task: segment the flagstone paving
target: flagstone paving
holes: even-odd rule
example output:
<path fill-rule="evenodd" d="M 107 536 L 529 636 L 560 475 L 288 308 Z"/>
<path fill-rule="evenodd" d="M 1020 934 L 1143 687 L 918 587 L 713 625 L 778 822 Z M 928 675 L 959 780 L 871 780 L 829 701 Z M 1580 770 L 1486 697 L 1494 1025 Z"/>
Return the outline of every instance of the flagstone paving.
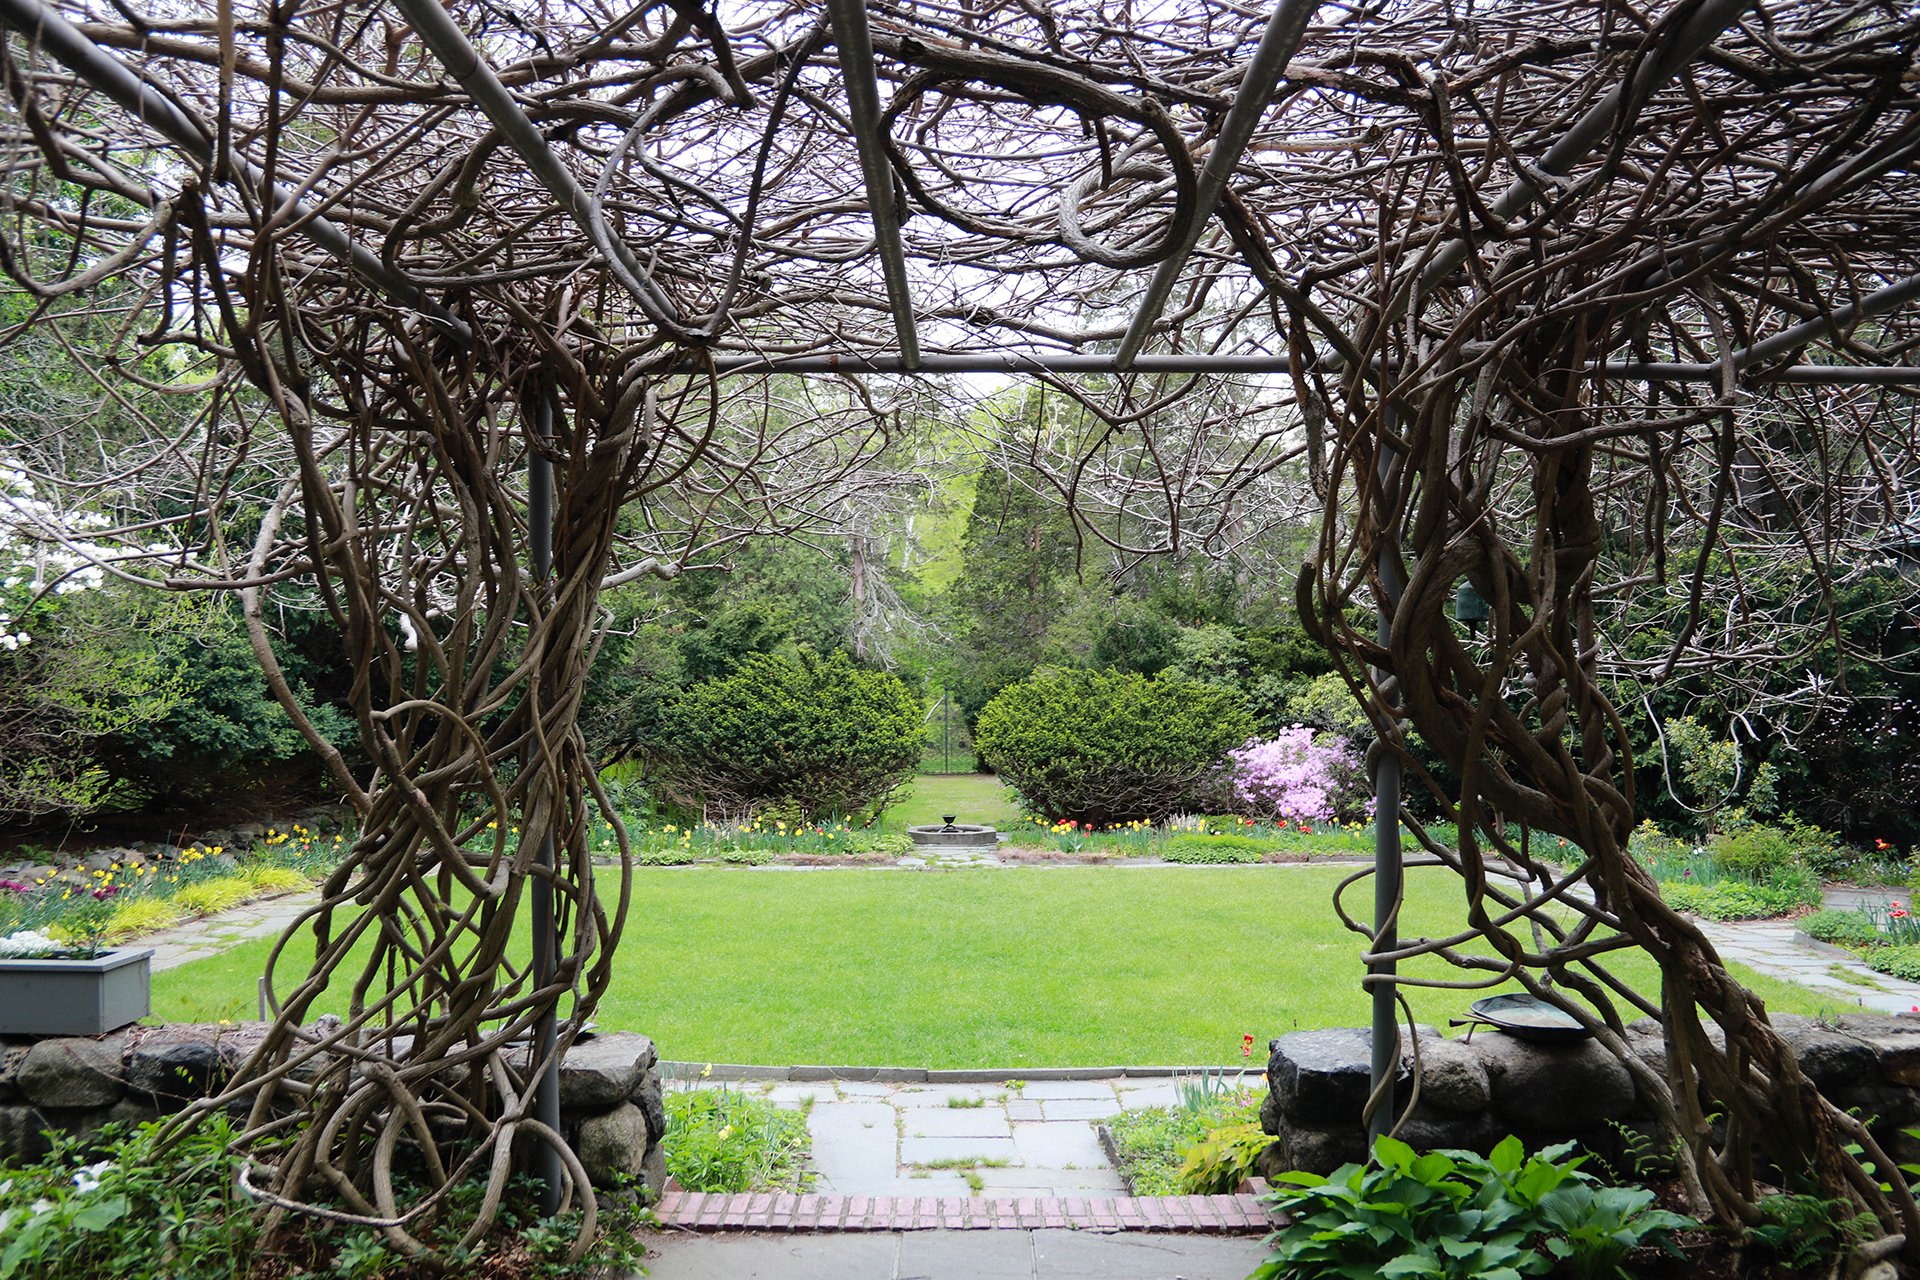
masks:
<path fill-rule="evenodd" d="M 1869 1011 L 1885 1013 L 1920 1013 L 1920 983 L 1906 981 L 1872 970 L 1850 953 L 1820 944 L 1800 934 L 1793 920 L 1724 922 L 1701 920 L 1696 922 L 1725 960 L 1742 963 L 1765 974 L 1811 988 L 1838 1002 L 1851 1003 Z M 1831 886 L 1823 893 L 1823 905 L 1831 909 L 1849 910 L 1864 907 L 1884 915 L 1891 906 L 1907 902 L 1905 889 L 1865 889 Z"/>
<path fill-rule="evenodd" d="M 692 1087 L 719 1087 L 760 1093 L 778 1105 L 806 1109 L 817 1178 L 813 1191 L 829 1196 L 1073 1198 L 1125 1196 L 1126 1186 L 1101 1147 L 1095 1126 L 1127 1110 L 1176 1104 L 1180 1093 L 1173 1076 L 1128 1076 L 1118 1071 L 1098 1079 L 901 1083 L 861 1080 L 789 1082 L 692 1080 Z M 1250 1091 L 1264 1089 L 1264 1075 L 1248 1070 L 1241 1081 Z"/>
<path fill-rule="evenodd" d="M 297 892 L 253 902 L 139 939 L 136 945 L 154 950 L 150 969 L 160 971 L 220 955 L 236 944 L 261 938 L 277 937 L 319 898 L 316 893 Z"/>

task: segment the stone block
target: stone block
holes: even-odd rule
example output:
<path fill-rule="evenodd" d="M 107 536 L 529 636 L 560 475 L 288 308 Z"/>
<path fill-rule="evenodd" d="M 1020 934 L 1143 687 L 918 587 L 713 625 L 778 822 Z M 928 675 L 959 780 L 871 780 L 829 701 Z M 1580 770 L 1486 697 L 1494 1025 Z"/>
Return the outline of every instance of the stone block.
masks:
<path fill-rule="evenodd" d="M 575 1041 L 562 1061 L 559 1077 L 560 1100 L 562 1107 L 597 1110 L 613 1108 L 628 1101 L 641 1082 L 642 1075 L 657 1062 L 657 1054 L 651 1038 L 637 1033 L 612 1033 Z"/>
<path fill-rule="evenodd" d="M 23 1105 L 0 1105 L 0 1165 L 23 1165 L 42 1159 L 52 1148 L 43 1131 L 50 1127 L 49 1121 L 37 1108 Z"/>
<path fill-rule="evenodd" d="M 1508 1135 L 1511 1129 L 1485 1110 L 1474 1112 L 1451 1111 L 1425 1105 L 1424 1101 L 1401 1127 L 1397 1136 L 1418 1150 L 1452 1149 L 1488 1153 L 1496 1143 Z"/>
<path fill-rule="evenodd" d="M 114 1124 L 130 1129 L 158 1118 L 160 1112 L 141 1098 L 128 1096 L 106 1108 L 84 1108 L 68 1111 L 47 1109 L 42 1112 L 48 1127 L 75 1138 L 84 1138 L 94 1134 L 107 1125 Z"/>
<path fill-rule="evenodd" d="M 266 1040 L 268 1028 L 265 1023 L 251 1022 L 222 1028 L 216 1043 L 216 1051 L 223 1071 L 230 1075 L 244 1065 Z"/>
<path fill-rule="evenodd" d="M 184 1024 L 145 1030 L 134 1039 L 125 1067 L 129 1089 L 172 1111 L 188 1101 L 211 1094 L 227 1075 L 219 1050 L 220 1027 Z"/>
<path fill-rule="evenodd" d="M 1499 1031 L 1476 1035 L 1474 1042 L 1490 1079 L 1492 1107 L 1498 1118 L 1519 1132 L 1566 1133 L 1604 1128 L 1606 1122 L 1630 1114 L 1636 1099 L 1635 1087 L 1628 1069 L 1603 1046 L 1592 1039 L 1558 1044 L 1524 1041 Z"/>
<path fill-rule="evenodd" d="M 640 1108 L 647 1122 L 652 1141 L 656 1144 L 664 1138 L 668 1131 L 668 1120 L 664 1108 L 662 1083 L 657 1075 L 649 1070 L 630 1096 L 630 1101 Z"/>
<path fill-rule="evenodd" d="M 630 1102 L 623 1102 L 611 1109 L 586 1116 L 580 1121 L 576 1152 L 592 1183 L 598 1187 L 611 1187 L 624 1180 L 641 1176 L 649 1145 L 646 1120 L 640 1109 Z"/>
<path fill-rule="evenodd" d="M 1343 1164 L 1365 1160 L 1367 1148 L 1364 1132 L 1357 1124 L 1342 1124 L 1331 1127 L 1306 1125 L 1283 1119 L 1274 1142 L 1263 1151 L 1258 1162 L 1261 1175 L 1271 1180 L 1287 1171 L 1303 1171 L 1326 1175 Z"/>
<path fill-rule="evenodd" d="M 1920 1120 L 1920 1094 L 1906 1087 L 1863 1080 L 1823 1090 L 1823 1094 L 1838 1107 L 1855 1113 L 1876 1132 L 1909 1126 Z"/>
<path fill-rule="evenodd" d="M 649 1147 L 642 1165 L 640 1180 L 645 1189 L 643 1196 L 648 1203 L 657 1201 L 666 1189 L 668 1177 L 663 1147 L 656 1144 Z"/>
<path fill-rule="evenodd" d="M 1834 1030 L 1862 1040 L 1873 1049 L 1882 1076 L 1887 1083 L 1905 1087 L 1920 1086 L 1920 1021 L 1910 1017 L 1858 1014 L 1850 1014 L 1833 1019 Z"/>
<path fill-rule="evenodd" d="M 24 1062 L 31 1045 L 29 1041 L 0 1042 L 0 1104 L 20 1102 L 22 1096 L 18 1081 L 19 1069 Z"/>
<path fill-rule="evenodd" d="M 1461 1041 L 1422 1036 L 1419 1041 L 1421 1073 L 1420 1095 L 1422 1104 L 1445 1112 L 1470 1113 L 1483 1111 L 1489 1104 L 1490 1084 L 1486 1068 L 1474 1046 Z"/>
<path fill-rule="evenodd" d="M 1795 1054 L 1802 1071 L 1823 1091 L 1840 1088 L 1879 1076 L 1880 1066 L 1874 1048 L 1865 1041 L 1806 1017 L 1791 1015 L 1775 1015 L 1769 1020 Z"/>
<path fill-rule="evenodd" d="M 1371 1031 L 1352 1028 L 1289 1033 L 1274 1040 L 1267 1076 L 1281 1116 L 1309 1127 L 1320 1128 L 1359 1123 L 1371 1087 Z M 1404 1056 L 1400 1080 L 1403 1088 L 1409 1077 Z"/>
<path fill-rule="evenodd" d="M 128 1037 L 124 1031 L 101 1038 L 64 1037 L 42 1040 L 33 1045 L 19 1068 L 18 1082 L 23 1099 L 37 1106 L 51 1108 L 108 1107 L 125 1093 L 123 1054 Z"/>

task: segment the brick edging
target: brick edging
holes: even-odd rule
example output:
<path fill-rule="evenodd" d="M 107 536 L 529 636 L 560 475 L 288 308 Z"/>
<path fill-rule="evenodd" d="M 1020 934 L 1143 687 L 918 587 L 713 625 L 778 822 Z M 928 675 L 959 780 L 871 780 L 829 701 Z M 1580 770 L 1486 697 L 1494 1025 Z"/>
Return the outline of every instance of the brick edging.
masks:
<path fill-rule="evenodd" d="M 836 1232 L 993 1229 L 1077 1229 L 1106 1232 L 1143 1231 L 1218 1234 L 1264 1234 L 1278 1224 L 1257 1195 L 1071 1198 L 856 1196 L 771 1193 L 724 1194 L 672 1190 L 663 1197 L 654 1211 L 662 1226 L 700 1231 Z"/>

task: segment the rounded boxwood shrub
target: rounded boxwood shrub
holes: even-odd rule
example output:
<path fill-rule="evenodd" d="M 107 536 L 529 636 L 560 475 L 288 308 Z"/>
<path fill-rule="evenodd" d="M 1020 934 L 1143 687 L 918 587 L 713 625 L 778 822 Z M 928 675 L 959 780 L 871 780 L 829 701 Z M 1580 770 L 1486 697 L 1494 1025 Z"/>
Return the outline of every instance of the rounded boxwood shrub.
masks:
<path fill-rule="evenodd" d="M 1788 833 L 1775 827 L 1756 824 L 1716 838 L 1711 847 L 1712 860 L 1723 870 L 1758 880 L 1796 865 L 1795 846 Z"/>
<path fill-rule="evenodd" d="M 1228 752 L 1250 740 L 1257 727 L 1239 691 L 1172 677 L 1114 671 L 1053 669 L 1007 687 L 982 710 L 975 733 L 976 750 L 1033 811 L 1050 820 L 1106 825 L 1139 819 L 1158 821 L 1178 811 L 1217 811 L 1226 798 L 1222 764 Z"/>
<path fill-rule="evenodd" d="M 795 654 L 768 653 L 750 656 L 728 675 L 691 685 L 668 702 L 646 751 L 655 794 L 711 819 L 737 819 L 769 807 L 805 820 L 830 814 L 853 815 L 877 812 L 914 773 L 921 754 L 924 709 L 918 697 L 895 674 L 860 667 L 841 651 L 821 656 L 804 649 Z"/>
<path fill-rule="evenodd" d="M 1797 922 L 1801 931 L 1820 941 L 1843 946 L 1862 947 L 1877 945 L 1883 941 L 1882 935 L 1872 918 L 1858 910 L 1821 910 L 1805 916 Z"/>

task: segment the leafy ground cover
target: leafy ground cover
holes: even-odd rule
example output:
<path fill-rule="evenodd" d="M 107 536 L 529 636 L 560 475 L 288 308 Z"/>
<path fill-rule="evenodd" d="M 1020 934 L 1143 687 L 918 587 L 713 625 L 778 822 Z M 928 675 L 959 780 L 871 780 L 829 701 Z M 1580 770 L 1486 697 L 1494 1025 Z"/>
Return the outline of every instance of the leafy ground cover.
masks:
<path fill-rule="evenodd" d="M 1358 939 L 1343 930 L 1328 905 L 1344 867 L 1024 867 L 903 874 L 834 869 L 780 874 L 729 869 L 640 869 L 613 987 L 596 1015 L 601 1028 L 645 1030 L 672 1059 L 947 1067 L 1239 1061 L 1243 1035 L 1265 1038 L 1295 1029 L 1364 1025 L 1369 1009 L 1359 986 Z M 250 1017 L 269 942 L 261 941 L 154 976 L 154 1013 L 167 1021 Z M 1402 932 L 1450 933 L 1460 922 L 1459 888 L 1448 872 L 1412 871 Z M 1774 1010 L 1813 1014 L 1843 1011 L 1807 991 L 1736 968 Z M 1464 1011 L 1471 994 L 1413 989 L 1408 993 L 1419 1020 L 1442 1025 Z M 1643 990 L 1658 990 L 1651 960 L 1626 955 L 1615 968 Z M 345 993 L 330 992 L 322 1006 L 339 1009 Z"/>
<path fill-rule="evenodd" d="M 810 1144 L 806 1111 L 780 1107 L 764 1097 L 728 1088 L 670 1090 L 664 1098 L 669 1130 L 661 1143 L 669 1174 L 685 1189 L 705 1192 L 806 1191 L 812 1180 L 806 1167 Z"/>
<path fill-rule="evenodd" d="M 1134 1195 L 1149 1196 L 1195 1193 L 1182 1185 L 1181 1172 L 1193 1148 L 1221 1129 L 1258 1122 L 1259 1092 L 1241 1076 L 1229 1077 L 1223 1073 L 1179 1080 L 1180 1103 L 1176 1106 L 1143 1108 L 1123 1112 L 1107 1123 L 1118 1170 L 1126 1177 Z"/>
<path fill-rule="evenodd" d="M 217 1115 L 169 1146 L 156 1123 L 133 1130 L 117 1125 L 61 1141 L 52 1154 L 30 1165 L 0 1169 L 0 1277 L 11 1280 L 279 1280 L 425 1280 L 448 1272 L 407 1258 L 361 1227 L 294 1216 L 276 1232 L 267 1232 L 257 1204 L 237 1189 L 229 1144 L 236 1135 L 231 1120 Z M 538 1217 L 536 1185 L 518 1176 L 510 1182 L 500 1217 L 491 1231 L 471 1246 L 458 1243 L 486 1191 L 481 1180 L 458 1184 L 447 1201 L 445 1217 L 411 1222 L 409 1227 L 456 1259 L 455 1273 L 497 1280 L 560 1280 L 634 1273 L 643 1252 L 634 1233 L 639 1214 L 616 1198 L 603 1202 L 602 1231 L 590 1254 L 575 1266 L 565 1261 L 580 1226 L 578 1214 L 556 1219 Z"/>

